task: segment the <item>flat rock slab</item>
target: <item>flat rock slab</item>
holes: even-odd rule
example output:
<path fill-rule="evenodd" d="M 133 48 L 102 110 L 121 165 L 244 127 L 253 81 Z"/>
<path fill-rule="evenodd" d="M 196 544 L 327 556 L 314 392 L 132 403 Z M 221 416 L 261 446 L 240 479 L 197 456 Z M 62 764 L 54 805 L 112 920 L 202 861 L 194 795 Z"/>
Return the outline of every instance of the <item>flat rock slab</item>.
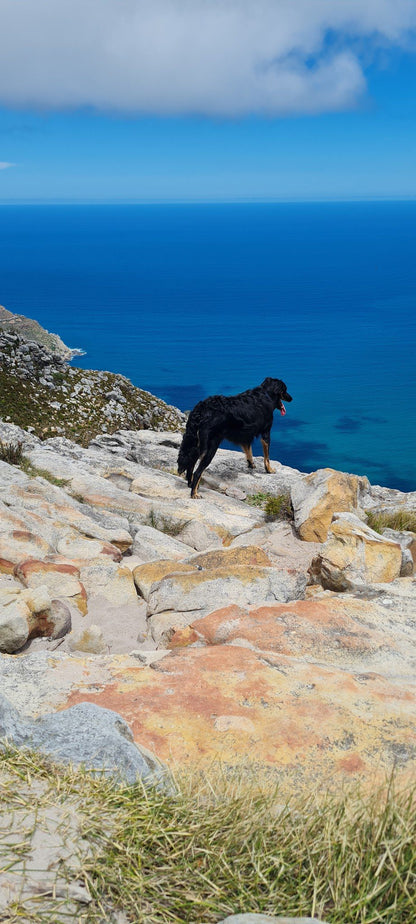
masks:
<path fill-rule="evenodd" d="M 416 714 L 415 658 L 412 643 L 414 613 L 413 578 L 399 580 L 370 601 L 321 591 L 304 600 L 249 607 L 232 606 L 194 622 L 186 636 L 174 636 L 176 648 L 148 666 L 133 656 L 80 656 L 39 653 L 0 657 L 0 688 L 17 707 L 33 716 L 87 700 L 120 713 L 131 727 L 135 740 L 155 753 L 171 767 L 212 764 L 213 759 L 230 766 L 253 764 L 277 775 L 286 786 L 340 785 L 344 779 L 359 777 L 372 781 L 396 766 L 405 773 L 416 768 L 414 733 Z"/>
<path fill-rule="evenodd" d="M 204 570 L 196 570 L 189 573 L 177 573 L 168 575 L 157 584 L 153 585 L 148 596 L 148 616 L 166 611 L 189 612 L 201 611 L 201 615 L 211 611 L 219 605 L 225 605 L 233 601 L 237 603 L 247 604 L 271 600 L 283 601 L 303 597 L 306 585 L 306 576 L 292 569 L 278 569 L 256 565 L 231 565 L 227 568 L 220 567 Z"/>
<path fill-rule="evenodd" d="M 412 680 L 416 675 L 416 652 L 412 643 L 411 615 L 413 610 L 412 598 L 390 598 L 387 594 L 372 600 L 326 592 L 312 595 L 304 600 L 244 607 L 233 605 L 214 611 L 175 633 L 171 638 L 168 647 L 174 649 L 191 645 L 240 645 L 256 651 L 273 652 L 357 671 L 376 671 L 397 679 L 401 678 L 404 688 L 408 678 Z"/>
<path fill-rule="evenodd" d="M 256 767 L 271 770 L 288 786 L 307 787 L 326 784 L 341 785 L 343 780 L 356 775 L 373 780 L 374 776 L 387 773 L 396 765 L 410 769 L 415 767 L 414 727 L 416 716 L 416 685 L 409 681 L 404 685 L 375 672 L 349 671 L 271 652 L 262 654 L 240 646 L 217 645 L 204 648 L 179 649 L 150 667 L 132 666 L 132 660 L 121 659 L 110 667 L 113 679 L 96 692 L 82 693 L 75 689 L 68 695 L 68 705 L 87 700 L 119 712 L 131 727 L 135 739 L 155 753 L 173 769 L 190 765 L 207 766 L 217 759 L 224 765 L 236 766 L 254 762 Z"/>

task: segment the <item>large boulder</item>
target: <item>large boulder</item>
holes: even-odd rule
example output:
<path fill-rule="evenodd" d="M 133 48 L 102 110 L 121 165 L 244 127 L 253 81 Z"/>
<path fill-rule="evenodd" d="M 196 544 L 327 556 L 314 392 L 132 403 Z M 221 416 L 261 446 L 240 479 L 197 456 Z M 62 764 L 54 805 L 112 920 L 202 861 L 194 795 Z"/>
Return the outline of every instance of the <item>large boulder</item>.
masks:
<path fill-rule="evenodd" d="M 28 606 L 20 594 L 10 595 L 6 601 L 0 590 L 0 652 L 12 653 L 22 648 L 25 644 L 29 636 L 30 626 L 30 611 Z"/>
<path fill-rule="evenodd" d="M 336 514 L 321 552 L 311 563 L 310 574 L 313 582 L 321 584 L 325 589 L 342 592 L 366 588 L 369 584 L 391 582 L 400 576 L 402 561 L 402 552 L 399 544 L 377 533 L 352 514 Z"/>
<path fill-rule="evenodd" d="M 212 567 L 203 568 L 199 563 L 197 569 L 187 573 L 176 572 L 168 575 L 150 588 L 148 599 L 148 611 L 153 639 L 164 648 L 174 629 L 186 627 L 195 619 L 223 606 L 233 603 L 247 605 L 270 601 L 283 602 L 303 597 L 306 585 L 306 574 L 294 569 L 274 568 L 264 564 L 251 564 L 252 548 L 229 550 L 229 562 L 220 562 L 221 550 L 207 554 L 207 565 L 212 554 Z M 258 557 L 268 560 L 266 554 L 257 549 Z M 203 554 L 196 559 L 205 559 Z"/>
<path fill-rule="evenodd" d="M 80 571 L 81 580 L 88 596 L 89 606 L 94 597 L 102 597 L 109 603 L 120 607 L 137 603 L 137 597 L 132 574 L 129 568 L 110 559 L 101 558 L 85 565 Z"/>
<path fill-rule="evenodd" d="M 15 574 L 24 585 L 29 588 L 36 588 L 40 586 L 47 586 L 51 598 L 63 597 L 75 604 L 84 616 L 87 610 L 87 599 L 85 587 L 79 579 L 79 569 L 71 564 L 53 562 L 34 559 L 19 563 L 15 570 Z"/>
<path fill-rule="evenodd" d="M 61 637 L 71 628 L 71 612 L 64 602 L 51 599 L 47 586 L 39 585 L 35 587 L 24 588 L 12 579 L 8 585 L 4 579 L 0 586 L 0 652 L 5 652 L 11 654 L 23 648 L 28 639 L 41 636 L 48 637 L 54 639 Z"/>
<path fill-rule="evenodd" d="M 192 564 L 188 564 L 181 562 L 166 560 L 154 561 L 135 567 L 133 571 L 134 582 L 138 592 L 145 600 L 148 600 L 151 587 L 159 582 L 164 578 L 175 573 L 183 573 L 195 571 L 195 568 Z"/>
<path fill-rule="evenodd" d="M 116 777 L 133 784 L 139 777 L 147 783 L 162 783 L 166 778 L 166 768 L 151 752 L 135 743 L 130 728 L 122 717 L 115 712 L 88 702 L 79 703 L 64 711 L 47 715 L 35 721 L 22 718 L 6 698 L 0 693 L 0 753 L 5 740 L 17 746 L 23 746 L 40 751 L 60 763 L 82 765 L 87 769 Z"/>
<path fill-rule="evenodd" d="M 132 550 L 133 557 L 143 563 L 165 559 L 183 559 L 190 553 L 187 544 L 173 537 L 166 534 L 151 526 L 141 524 L 137 524 Z"/>
<path fill-rule="evenodd" d="M 327 467 L 312 473 L 295 482 L 291 489 L 291 499 L 293 507 L 295 527 L 301 539 L 306 541 L 325 542 L 328 532 L 334 513 L 348 511 L 356 511 L 360 504 L 360 494 L 368 488 L 368 479 L 336 471 Z"/>

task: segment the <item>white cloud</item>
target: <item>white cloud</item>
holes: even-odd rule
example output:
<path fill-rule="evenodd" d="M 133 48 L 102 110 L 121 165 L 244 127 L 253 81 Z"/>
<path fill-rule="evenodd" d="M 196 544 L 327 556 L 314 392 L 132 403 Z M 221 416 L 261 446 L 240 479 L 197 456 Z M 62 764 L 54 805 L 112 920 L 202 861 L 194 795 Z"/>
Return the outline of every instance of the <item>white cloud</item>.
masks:
<path fill-rule="evenodd" d="M 0 170 L 2 170 L 15 166 L 15 164 L 8 162 L 0 162 Z"/>
<path fill-rule="evenodd" d="M 407 44 L 416 25 L 416 0 L 52 0 L 0 0 L 0 102 L 10 106 L 56 108 L 87 106 L 116 111 L 155 114 L 201 114 L 231 116 L 249 113 L 284 114 L 339 110 L 354 105 L 366 89 L 362 60 L 376 48 Z"/>

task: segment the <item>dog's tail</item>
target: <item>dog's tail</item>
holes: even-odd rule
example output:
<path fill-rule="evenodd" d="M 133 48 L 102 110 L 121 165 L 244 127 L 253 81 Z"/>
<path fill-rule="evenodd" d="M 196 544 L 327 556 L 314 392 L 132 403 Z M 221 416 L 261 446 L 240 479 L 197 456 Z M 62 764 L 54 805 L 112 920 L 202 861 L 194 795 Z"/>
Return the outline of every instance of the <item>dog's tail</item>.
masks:
<path fill-rule="evenodd" d="M 200 453 L 198 431 L 198 421 L 192 410 L 188 418 L 185 431 L 179 451 L 178 458 L 178 473 L 181 474 L 187 472 L 188 481 L 191 476 L 196 463 L 199 457 Z"/>

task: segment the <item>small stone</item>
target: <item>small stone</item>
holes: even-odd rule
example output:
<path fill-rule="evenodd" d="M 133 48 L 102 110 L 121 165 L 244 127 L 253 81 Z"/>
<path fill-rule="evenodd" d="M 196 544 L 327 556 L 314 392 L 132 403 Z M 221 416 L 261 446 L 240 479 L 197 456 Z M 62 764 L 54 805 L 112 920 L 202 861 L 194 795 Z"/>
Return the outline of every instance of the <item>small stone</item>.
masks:
<path fill-rule="evenodd" d="M 68 639 L 68 646 L 71 651 L 84 651 L 93 654 L 101 654 L 107 651 L 107 646 L 105 642 L 101 628 L 93 623 L 91 626 L 83 630 L 71 633 Z"/>

